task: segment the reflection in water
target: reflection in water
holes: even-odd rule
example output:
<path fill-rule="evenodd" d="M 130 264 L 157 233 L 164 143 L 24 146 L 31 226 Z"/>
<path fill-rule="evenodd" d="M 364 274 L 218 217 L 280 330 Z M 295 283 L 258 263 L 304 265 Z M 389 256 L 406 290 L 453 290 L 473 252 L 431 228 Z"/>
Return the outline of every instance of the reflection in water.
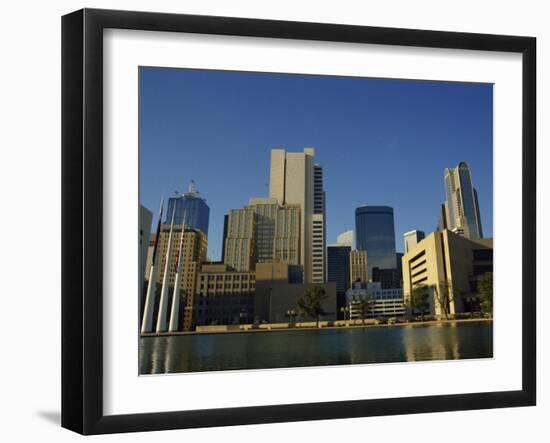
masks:
<path fill-rule="evenodd" d="M 167 337 L 146 337 L 140 339 L 140 374 L 151 374 L 225 370 L 294 367 L 415 361 L 484 358 L 491 358 L 493 353 L 493 337 L 492 322 L 472 322 L 423 325 L 410 325 L 391 327 L 290 331 L 186 335 Z"/>

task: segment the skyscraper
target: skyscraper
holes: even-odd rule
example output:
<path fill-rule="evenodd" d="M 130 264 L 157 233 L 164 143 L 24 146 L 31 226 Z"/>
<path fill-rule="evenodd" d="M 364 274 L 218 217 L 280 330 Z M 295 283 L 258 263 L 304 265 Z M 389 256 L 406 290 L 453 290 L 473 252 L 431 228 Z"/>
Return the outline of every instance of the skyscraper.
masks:
<path fill-rule="evenodd" d="M 345 317 L 344 313 L 340 308 L 345 308 L 346 304 L 345 294 L 347 289 L 350 287 L 350 258 L 351 246 L 337 245 L 327 245 L 327 282 L 336 282 L 336 293 L 337 315 L 341 318 Z"/>
<path fill-rule="evenodd" d="M 358 250 L 367 251 L 368 257 L 368 270 L 369 276 L 372 276 L 372 269 L 376 267 L 380 269 L 395 269 L 396 265 L 395 234 L 393 208 L 386 206 L 375 206 L 365 205 L 357 208 L 355 212 L 356 236 L 356 246 Z"/>
<path fill-rule="evenodd" d="M 447 229 L 458 234 L 474 240 L 482 238 L 483 236 L 477 192 L 473 185 L 470 168 L 467 163 L 463 161 L 458 164 L 456 168 L 445 168 L 444 173 L 444 180 L 446 201 L 443 203 L 438 225 L 438 230 Z"/>
<path fill-rule="evenodd" d="M 348 246 L 332 245 L 327 246 L 327 282 L 336 282 L 336 288 L 337 294 L 345 294 L 345 292 L 348 288 L 350 284 L 350 257 L 351 247 Z"/>
<path fill-rule="evenodd" d="M 352 250 L 349 255 L 350 267 L 350 287 L 352 287 L 353 283 L 360 281 L 361 282 L 368 282 L 370 278 L 369 268 L 369 264 L 368 260 L 367 251 L 363 250 Z"/>
<path fill-rule="evenodd" d="M 423 239 L 425 238 L 425 234 L 424 231 L 416 230 L 412 230 L 403 234 L 404 240 L 404 252 L 406 253 L 415 246 Z"/>
<path fill-rule="evenodd" d="M 270 189 L 269 196 L 277 200 L 280 205 L 298 205 L 300 209 L 300 263 L 304 268 L 304 283 L 323 283 L 325 279 L 325 197 L 323 189 L 323 182 L 322 167 L 314 162 L 314 148 L 305 148 L 303 152 L 287 152 L 283 149 L 273 149 L 271 153 L 270 176 Z"/>
<path fill-rule="evenodd" d="M 289 265 L 300 265 L 300 207 L 296 205 L 288 205 L 282 206 L 273 198 L 252 198 L 249 205 L 243 208 L 229 210 L 225 228 L 223 261 L 231 269 L 244 272 L 254 270 L 256 263 L 275 262 L 283 262 Z"/>
<path fill-rule="evenodd" d="M 174 197 L 169 198 L 168 205 L 168 209 L 166 212 L 165 224 L 169 224 L 174 210 L 174 223 L 179 225 L 184 223 L 188 227 L 201 230 L 206 235 L 208 235 L 209 217 L 210 208 L 206 203 L 205 199 L 201 197 L 195 187 L 194 181 L 192 179 L 189 185 L 188 192 L 182 194 L 178 194 Z"/>

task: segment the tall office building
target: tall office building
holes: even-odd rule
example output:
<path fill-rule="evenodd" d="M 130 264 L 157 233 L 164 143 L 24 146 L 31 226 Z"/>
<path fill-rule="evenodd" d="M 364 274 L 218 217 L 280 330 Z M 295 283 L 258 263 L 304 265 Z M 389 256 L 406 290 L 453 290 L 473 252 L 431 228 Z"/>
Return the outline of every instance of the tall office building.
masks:
<path fill-rule="evenodd" d="M 344 318 L 343 312 L 342 314 L 339 309 L 346 306 L 345 294 L 350 285 L 350 258 L 351 246 L 335 244 L 327 246 L 327 282 L 334 282 L 336 285 L 337 309 L 337 313 L 339 317 Z"/>
<path fill-rule="evenodd" d="M 298 205 L 300 209 L 300 262 L 304 270 L 304 283 L 323 283 L 325 279 L 325 196 L 323 189 L 323 182 L 322 167 L 314 162 L 314 148 L 305 148 L 303 152 L 287 152 L 283 149 L 272 149 L 271 154 L 269 196 L 277 200 L 280 205 Z"/>
<path fill-rule="evenodd" d="M 424 231 L 416 230 L 412 230 L 403 234 L 404 240 L 404 252 L 406 253 L 415 246 L 423 239 L 425 238 L 425 234 Z"/>
<path fill-rule="evenodd" d="M 224 241 L 224 255 L 223 260 L 225 264 L 235 271 L 249 271 L 253 270 L 256 259 L 255 248 L 256 218 L 253 209 L 249 207 L 238 209 L 231 209 L 228 214 L 227 231 Z"/>
<path fill-rule="evenodd" d="M 174 225 L 173 230 L 173 236 L 170 257 L 167 256 L 170 234 L 170 225 L 163 224 L 161 228 L 159 240 L 158 259 L 157 290 L 160 290 L 160 286 L 164 279 L 164 271 L 166 267 L 166 260 L 170 259 L 170 264 L 169 268 L 170 272 L 167 282 L 170 295 L 175 282 L 176 268 L 175 264 L 177 259 L 182 232 L 184 236 L 182 247 L 181 266 L 182 277 L 179 286 L 181 291 L 181 295 L 185 298 L 185 302 L 181 303 L 182 316 L 180 315 L 183 330 L 187 331 L 191 329 L 193 320 L 193 314 L 194 298 L 196 286 L 197 274 L 200 268 L 200 264 L 206 260 L 207 244 L 207 237 L 201 230 L 188 228 L 185 224 L 185 232 L 182 225 Z"/>
<path fill-rule="evenodd" d="M 370 273 L 369 274 L 368 257 L 367 251 L 363 250 L 352 250 L 349 255 L 350 265 L 350 287 L 356 282 L 360 281 L 363 282 L 368 282 Z"/>
<path fill-rule="evenodd" d="M 357 208 L 355 212 L 356 234 L 356 246 L 358 250 L 368 251 L 368 273 L 372 277 L 372 269 L 376 267 L 380 269 L 395 269 L 396 265 L 395 234 L 393 208 L 386 206 L 374 206 L 366 205 Z"/>
<path fill-rule="evenodd" d="M 327 282 L 336 282 L 336 287 L 337 293 L 344 293 L 349 286 L 350 282 L 350 259 L 351 247 L 348 246 L 332 245 L 327 246 Z"/>
<path fill-rule="evenodd" d="M 201 230 L 206 235 L 208 235 L 209 219 L 210 208 L 206 203 L 205 199 L 201 197 L 195 187 L 193 179 L 189 185 L 188 192 L 169 198 L 168 203 L 168 208 L 164 222 L 165 224 L 169 224 L 174 210 L 174 223 L 180 225 L 184 223 L 188 227 Z"/>
<path fill-rule="evenodd" d="M 233 209 L 229 211 L 225 230 L 223 262 L 232 269 L 241 272 L 254 271 L 256 263 L 275 262 L 283 262 L 289 265 L 300 266 L 300 207 L 296 205 L 288 205 L 282 206 L 273 198 L 252 198 L 248 206 L 240 209 Z M 291 271 L 296 272 L 294 266 Z"/>
<path fill-rule="evenodd" d="M 447 229 L 457 234 L 462 235 L 473 240 L 482 238 L 483 236 L 477 192 L 473 185 L 470 168 L 467 163 L 463 161 L 458 164 L 456 168 L 445 168 L 444 173 L 444 180 L 446 200 L 441 209 L 438 225 L 438 230 L 441 231 Z"/>
<path fill-rule="evenodd" d="M 254 242 L 256 261 L 259 263 L 279 261 L 292 265 L 300 265 L 300 207 L 297 205 L 290 205 L 280 206 L 277 200 L 273 198 L 251 198 L 248 206 L 255 212 L 256 222 L 255 244 Z"/>

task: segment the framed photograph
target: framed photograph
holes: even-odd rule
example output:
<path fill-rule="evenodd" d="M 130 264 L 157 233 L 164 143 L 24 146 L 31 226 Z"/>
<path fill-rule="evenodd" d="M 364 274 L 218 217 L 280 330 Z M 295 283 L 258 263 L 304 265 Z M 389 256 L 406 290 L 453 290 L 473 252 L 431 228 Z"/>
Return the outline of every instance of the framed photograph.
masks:
<path fill-rule="evenodd" d="M 536 405 L 536 321 L 535 38 L 203 16 L 83 9 L 63 17 L 62 24 L 62 426 L 83 434 L 93 434 Z"/>

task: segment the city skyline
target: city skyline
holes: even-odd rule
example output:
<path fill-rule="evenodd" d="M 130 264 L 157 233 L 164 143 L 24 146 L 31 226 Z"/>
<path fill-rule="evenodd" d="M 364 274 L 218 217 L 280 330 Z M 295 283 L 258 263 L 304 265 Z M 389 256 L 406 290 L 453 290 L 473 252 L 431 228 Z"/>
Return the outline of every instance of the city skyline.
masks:
<path fill-rule="evenodd" d="M 175 189 L 182 191 L 192 178 L 210 208 L 209 257 L 220 260 L 224 216 L 230 209 L 246 206 L 250 197 L 268 197 L 270 149 L 281 148 L 290 151 L 302 151 L 304 147 L 314 146 L 316 161 L 323 165 L 326 196 L 327 244 L 334 243 L 337 235 L 354 227 L 354 210 L 361 205 L 385 205 L 393 207 L 395 212 L 395 236 L 400 239 L 405 232 L 415 229 L 431 232 L 435 230 L 439 207 L 444 199 L 443 170 L 465 160 L 471 166 L 474 184 L 478 190 L 481 214 L 485 236 L 492 236 L 492 89 L 491 85 L 290 75 L 142 68 L 140 79 L 141 203 L 151 210 L 157 207 L 160 195 L 167 199 Z M 366 96 L 370 96 L 361 118 L 352 112 L 348 122 L 336 113 L 339 106 L 347 105 L 346 111 L 357 110 L 357 101 L 364 102 Z M 303 108 L 307 103 L 318 106 L 320 99 L 313 97 L 313 91 L 324 101 L 336 104 L 336 109 L 313 107 L 308 112 Z M 250 120 L 225 114 L 230 103 Z M 322 124 L 327 118 L 333 118 L 329 133 Z M 399 93 L 399 108 L 388 109 Z M 301 105 L 296 112 L 291 108 L 297 102 Z M 251 113 L 265 111 L 253 119 Z M 397 242 L 397 251 L 402 250 L 401 242 Z M 399 154 L 403 161 L 391 158 Z M 212 126 L 208 132 L 205 127 L 207 123 Z M 235 102 L 238 94 L 245 96 Z M 298 112 L 301 117 L 292 121 Z"/>

